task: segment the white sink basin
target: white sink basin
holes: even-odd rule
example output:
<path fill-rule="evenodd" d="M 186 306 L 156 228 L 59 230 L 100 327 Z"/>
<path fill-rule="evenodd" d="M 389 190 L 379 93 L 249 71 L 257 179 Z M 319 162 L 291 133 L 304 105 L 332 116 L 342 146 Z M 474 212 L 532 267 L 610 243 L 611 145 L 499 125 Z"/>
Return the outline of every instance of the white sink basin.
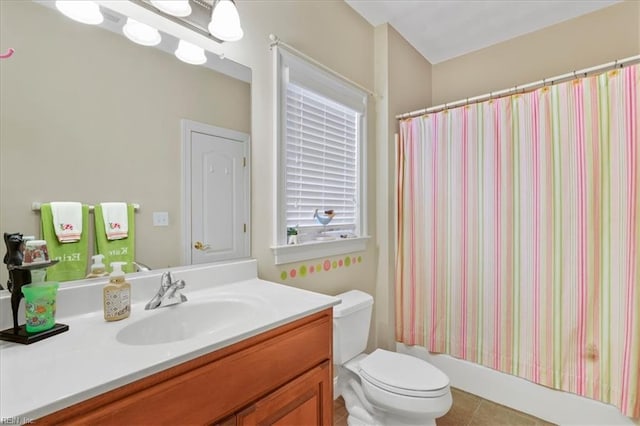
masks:
<path fill-rule="evenodd" d="M 116 338 L 119 342 L 130 345 L 152 345 L 168 343 L 184 340 L 207 334 L 213 335 L 238 331 L 255 320 L 258 315 L 270 315 L 269 309 L 267 309 L 256 300 L 236 298 L 223 298 L 199 302 L 188 301 L 180 304 L 149 311 L 150 315 L 126 326 L 117 333 Z"/>

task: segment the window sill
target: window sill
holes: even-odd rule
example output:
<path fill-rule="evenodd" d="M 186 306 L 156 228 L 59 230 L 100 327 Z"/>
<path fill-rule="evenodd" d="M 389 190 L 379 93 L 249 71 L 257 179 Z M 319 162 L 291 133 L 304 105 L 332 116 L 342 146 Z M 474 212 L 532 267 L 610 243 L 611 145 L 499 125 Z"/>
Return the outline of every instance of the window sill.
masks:
<path fill-rule="evenodd" d="M 340 255 L 365 250 L 367 243 L 370 238 L 368 235 L 364 237 L 360 237 L 334 240 L 330 241 L 314 241 L 301 244 L 277 246 L 272 247 L 275 259 L 275 264 L 278 265 L 319 258 L 323 257 Z"/>

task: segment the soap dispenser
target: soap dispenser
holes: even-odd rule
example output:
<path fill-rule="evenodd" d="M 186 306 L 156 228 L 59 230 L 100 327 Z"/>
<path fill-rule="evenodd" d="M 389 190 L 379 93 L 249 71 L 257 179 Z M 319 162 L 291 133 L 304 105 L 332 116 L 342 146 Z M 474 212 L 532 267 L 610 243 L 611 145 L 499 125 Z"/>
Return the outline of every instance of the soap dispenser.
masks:
<path fill-rule="evenodd" d="M 105 265 L 102 263 L 105 255 L 99 254 L 92 256 L 92 264 L 90 269 L 90 273 L 85 278 L 90 278 L 103 277 L 108 275 L 107 271 L 106 273 Z"/>
<path fill-rule="evenodd" d="M 131 306 L 131 287 L 129 283 L 125 281 L 124 273 L 121 268 L 127 262 L 111 262 L 112 272 L 109 276 L 110 282 L 103 288 L 104 317 L 106 321 L 114 321 L 123 319 L 129 317 Z"/>

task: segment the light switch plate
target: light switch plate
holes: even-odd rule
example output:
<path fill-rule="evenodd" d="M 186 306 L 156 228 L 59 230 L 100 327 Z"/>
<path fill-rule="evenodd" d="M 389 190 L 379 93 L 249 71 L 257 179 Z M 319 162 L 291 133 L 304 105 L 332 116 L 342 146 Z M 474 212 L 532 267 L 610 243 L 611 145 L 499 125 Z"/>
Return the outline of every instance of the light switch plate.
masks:
<path fill-rule="evenodd" d="M 169 216 L 168 212 L 153 212 L 153 226 L 169 226 Z"/>

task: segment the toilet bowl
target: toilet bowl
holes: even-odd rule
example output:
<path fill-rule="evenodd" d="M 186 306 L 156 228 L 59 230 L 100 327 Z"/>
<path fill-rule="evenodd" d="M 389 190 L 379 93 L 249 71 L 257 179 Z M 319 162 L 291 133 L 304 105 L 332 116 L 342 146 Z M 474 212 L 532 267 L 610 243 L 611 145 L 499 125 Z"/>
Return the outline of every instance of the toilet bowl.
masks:
<path fill-rule="evenodd" d="M 423 360 L 403 354 L 377 349 L 370 354 L 363 353 L 367 341 L 373 301 L 372 297 L 366 293 L 354 290 L 337 296 L 343 302 L 334 307 L 334 361 L 338 374 L 335 394 L 344 396 L 346 409 L 349 413 L 348 422 L 350 426 L 361 425 L 435 425 L 435 419 L 447 413 L 452 404 L 452 400 L 448 377 L 434 366 Z"/>

